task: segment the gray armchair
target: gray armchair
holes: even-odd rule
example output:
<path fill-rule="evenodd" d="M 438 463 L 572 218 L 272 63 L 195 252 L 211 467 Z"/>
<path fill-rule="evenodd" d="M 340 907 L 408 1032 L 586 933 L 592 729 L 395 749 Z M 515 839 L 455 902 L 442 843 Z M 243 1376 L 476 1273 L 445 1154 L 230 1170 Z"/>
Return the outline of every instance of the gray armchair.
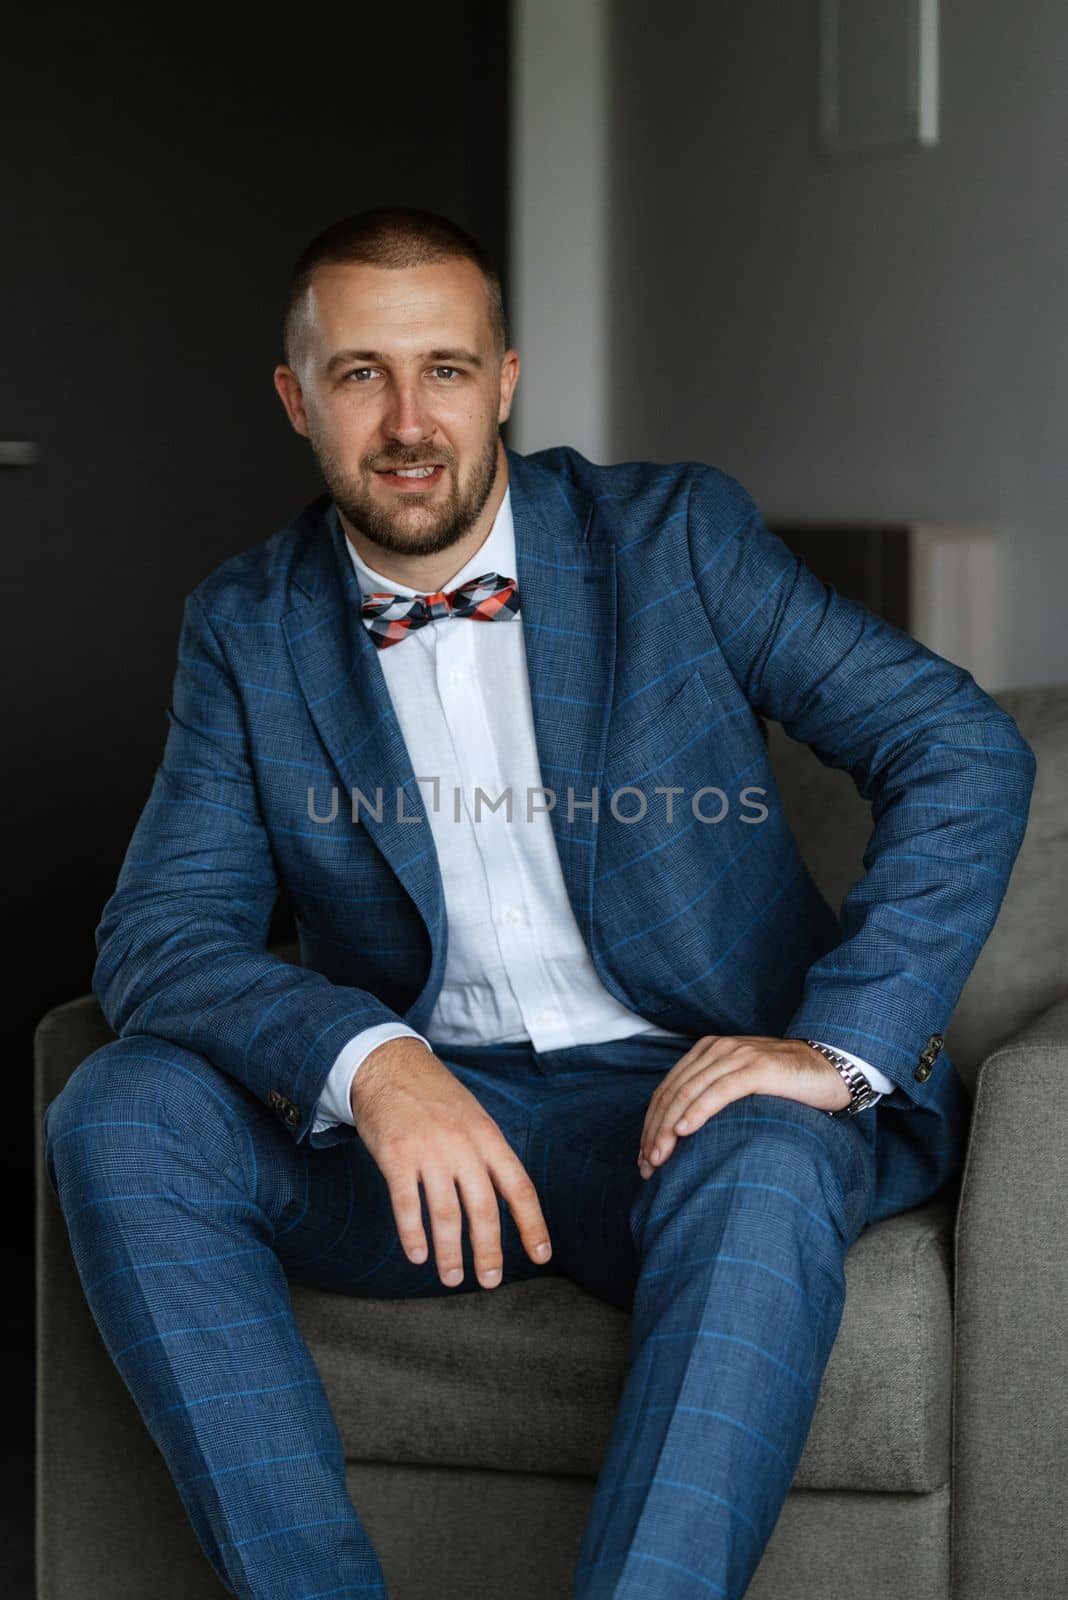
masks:
<path fill-rule="evenodd" d="M 846 1308 L 798 1475 L 749 1593 L 753 1600 L 1023 1600 L 1063 1596 L 1068 1572 L 1068 1198 L 1064 1163 L 1068 1134 L 1068 686 L 1006 691 L 996 696 L 1036 751 L 1038 767 L 1030 824 L 1001 913 L 946 1033 L 948 1053 L 974 1091 L 973 1124 L 960 1196 L 883 1221 L 863 1231 L 848 1255 Z M 563 1600 L 624 1377 L 628 1317 L 559 1277 L 436 1301 L 360 1301 L 292 1285 L 293 1307 L 329 1394 L 347 1450 L 350 1491 L 381 1556 L 392 1600 Z M 54 1008 L 37 1027 L 35 1066 L 38 1224 L 38 1593 L 42 1600 L 201 1600 L 223 1593 L 202 1555 L 163 1464 L 103 1346 L 79 1288 L 62 1216 L 44 1173 L 40 1118 L 76 1066 L 112 1035 L 91 995 Z M 871 815 L 846 774 L 830 771 L 771 725 L 771 746 L 784 801 L 811 869 L 834 906 L 860 871 Z"/>

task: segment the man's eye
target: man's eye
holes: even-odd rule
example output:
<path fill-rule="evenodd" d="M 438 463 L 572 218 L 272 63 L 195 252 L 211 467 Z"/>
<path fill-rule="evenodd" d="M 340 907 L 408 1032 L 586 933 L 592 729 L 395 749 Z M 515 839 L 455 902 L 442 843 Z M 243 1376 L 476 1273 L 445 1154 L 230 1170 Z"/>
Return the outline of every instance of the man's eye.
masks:
<path fill-rule="evenodd" d="M 378 369 L 363 368 L 350 370 L 346 375 L 346 380 L 353 379 L 359 379 L 365 374 L 373 373 Z M 439 366 L 431 370 L 439 374 L 447 373 L 455 377 L 462 375 L 459 369 L 448 366 Z"/>

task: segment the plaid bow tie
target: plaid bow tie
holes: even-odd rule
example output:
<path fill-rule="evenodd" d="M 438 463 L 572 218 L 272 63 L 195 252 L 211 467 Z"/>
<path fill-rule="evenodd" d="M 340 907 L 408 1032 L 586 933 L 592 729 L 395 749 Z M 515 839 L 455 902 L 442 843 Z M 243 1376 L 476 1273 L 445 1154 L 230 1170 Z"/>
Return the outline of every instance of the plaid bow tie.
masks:
<path fill-rule="evenodd" d="M 386 648 L 400 642 L 407 634 L 438 618 L 465 617 L 484 621 L 509 620 L 519 613 L 519 600 L 516 579 L 490 572 L 469 580 L 449 592 L 442 591 L 413 597 L 384 593 L 374 593 L 364 598 L 361 607 L 363 619 L 376 646 Z"/>

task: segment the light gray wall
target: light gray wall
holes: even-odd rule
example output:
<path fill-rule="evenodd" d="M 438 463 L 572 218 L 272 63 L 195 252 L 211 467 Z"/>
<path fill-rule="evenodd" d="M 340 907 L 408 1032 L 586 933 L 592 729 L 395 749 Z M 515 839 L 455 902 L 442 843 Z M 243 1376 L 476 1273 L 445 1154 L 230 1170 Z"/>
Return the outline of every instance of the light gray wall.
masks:
<path fill-rule="evenodd" d="M 510 91 L 510 234 L 511 294 L 508 309 L 510 341 L 520 352 L 521 368 L 509 426 L 509 444 L 524 454 L 564 441 L 597 463 L 610 461 L 607 384 L 608 270 L 607 266 L 609 129 L 606 108 L 609 26 L 612 0 L 512 0 Z"/>
<path fill-rule="evenodd" d="M 942 0 L 941 143 L 933 150 L 896 150 L 828 160 L 816 150 L 816 8 L 813 0 L 612 0 L 608 69 L 611 176 L 608 291 L 609 459 L 702 460 L 731 472 L 754 494 L 767 516 L 851 516 L 992 523 L 1005 527 L 1004 686 L 1068 679 L 1068 4 L 1062 0 Z"/>

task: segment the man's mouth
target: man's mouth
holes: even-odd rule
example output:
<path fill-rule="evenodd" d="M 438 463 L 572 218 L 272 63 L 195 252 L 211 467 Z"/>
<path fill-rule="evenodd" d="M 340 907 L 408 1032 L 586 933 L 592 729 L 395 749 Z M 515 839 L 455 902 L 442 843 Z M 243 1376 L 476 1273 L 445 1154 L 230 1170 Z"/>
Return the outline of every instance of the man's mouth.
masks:
<path fill-rule="evenodd" d="M 416 488 L 423 489 L 432 487 L 444 474 L 445 468 L 441 463 L 435 463 L 397 469 L 376 470 L 376 475 L 381 477 L 385 482 L 399 486 L 404 485 L 407 489 Z"/>

